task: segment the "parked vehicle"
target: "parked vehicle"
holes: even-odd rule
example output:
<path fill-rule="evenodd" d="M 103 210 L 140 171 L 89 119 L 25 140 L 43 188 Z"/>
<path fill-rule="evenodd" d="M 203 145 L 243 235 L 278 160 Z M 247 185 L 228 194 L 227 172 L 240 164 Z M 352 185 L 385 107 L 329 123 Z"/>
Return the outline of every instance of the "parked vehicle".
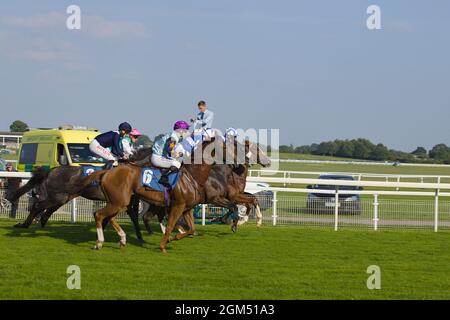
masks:
<path fill-rule="evenodd" d="M 328 213 L 330 214 L 335 212 L 335 194 L 328 194 L 312 192 L 308 194 L 307 203 L 307 213 Z M 361 198 L 359 194 L 347 194 L 341 193 L 339 195 L 338 214 L 361 214 L 362 209 L 361 204 Z M 352 186 L 315 185 L 311 185 L 306 188 L 314 190 L 328 190 L 353 191 L 362 190 L 362 187 Z M 354 180 L 353 176 L 341 175 L 321 175 L 318 179 L 337 180 Z"/>
<path fill-rule="evenodd" d="M 9 154 L 13 154 L 14 152 L 12 150 L 6 149 L 1 149 L 0 152 L 0 154 L 9 155 Z"/>
<path fill-rule="evenodd" d="M 68 126 L 57 129 L 32 130 L 24 133 L 19 152 L 19 156 L 18 171 L 25 172 L 31 172 L 33 168 L 38 166 L 50 169 L 63 165 L 77 166 L 86 165 L 100 166 L 104 165 L 104 161 L 89 150 L 89 143 L 100 133 L 95 129 L 79 128 Z"/>

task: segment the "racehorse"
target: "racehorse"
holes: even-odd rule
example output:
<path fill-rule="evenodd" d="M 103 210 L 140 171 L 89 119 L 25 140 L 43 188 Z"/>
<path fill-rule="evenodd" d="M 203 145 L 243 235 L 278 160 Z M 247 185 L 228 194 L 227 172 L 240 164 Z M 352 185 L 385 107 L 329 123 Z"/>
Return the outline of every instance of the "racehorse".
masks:
<path fill-rule="evenodd" d="M 17 200 L 24 194 L 35 188 L 37 200 L 33 205 L 27 218 L 23 223 L 16 224 L 15 227 L 20 228 L 28 228 L 39 213 L 41 215 L 41 224 L 43 228 L 51 216 L 55 212 L 62 206 L 73 199 L 81 196 L 90 200 L 106 201 L 105 197 L 101 189 L 97 184 L 90 185 L 76 193 L 70 192 L 68 187 L 72 184 L 76 183 L 85 178 L 83 175 L 83 167 L 61 166 L 48 171 L 39 168 L 33 172 L 32 178 L 22 187 L 17 190 L 8 200 L 12 202 Z M 138 221 L 137 209 L 139 200 L 135 198 L 131 202 L 127 212 L 133 222 L 138 240 L 143 241 Z M 149 164 L 151 155 L 151 148 L 144 148 L 138 150 L 128 161 L 142 165 Z"/>
<path fill-rule="evenodd" d="M 247 140 L 244 144 L 234 143 L 238 153 L 247 155 L 243 164 L 218 164 L 213 166 L 205 186 L 205 195 L 206 203 L 212 203 L 225 208 L 229 209 L 228 213 L 221 219 L 224 223 L 232 213 L 234 214 L 232 226 L 232 231 L 235 232 L 237 228 L 237 224 L 238 220 L 236 219 L 238 208 L 235 203 L 246 205 L 248 215 L 253 207 L 256 209 L 257 219 L 257 226 L 260 226 L 262 222 L 262 217 L 258 202 L 255 196 L 245 193 L 246 180 L 248 169 L 250 165 L 257 164 L 266 167 L 270 165 L 270 160 L 260 148 L 259 145 L 252 143 Z M 151 233 L 150 220 L 153 215 L 157 216 L 164 233 L 164 227 L 162 223 L 166 213 L 164 209 L 150 204 L 149 210 L 143 216 L 144 223 L 148 232 Z M 190 228 L 195 228 L 193 224 L 194 219 L 191 212 L 187 217 L 186 222 Z M 242 151 L 238 151 L 240 147 Z"/>
<path fill-rule="evenodd" d="M 124 246 L 126 242 L 126 235 L 114 217 L 119 213 L 125 211 L 130 201 L 131 195 L 135 194 L 144 200 L 154 205 L 161 207 L 165 206 L 166 200 L 163 192 L 145 189 L 141 182 L 141 168 L 131 165 L 123 165 L 109 171 L 101 171 L 93 173 L 77 186 L 71 185 L 75 188 L 74 193 L 95 181 L 99 182 L 107 199 L 107 205 L 95 213 L 97 233 L 97 241 L 94 249 L 101 249 L 104 242 L 102 223 L 105 218 L 110 218 L 110 222 L 120 237 L 119 245 Z M 214 162 L 218 159 L 224 163 L 231 157 L 233 161 L 237 161 L 237 153 L 234 147 L 230 148 L 220 139 L 202 142 L 202 148 L 197 148 L 190 159 L 196 161 L 200 155 L 201 164 L 186 164 L 181 167 L 179 181 L 170 193 L 170 208 L 168 218 L 168 222 L 165 233 L 160 243 L 161 252 L 165 252 L 175 225 L 181 216 L 190 214 L 193 208 L 206 200 L 204 188 Z M 176 235 L 173 240 L 179 240 L 194 233 L 191 229 L 185 233 Z M 215 201 L 222 200 L 218 197 Z M 231 155 L 230 149 L 234 150 Z M 212 153 L 206 152 L 208 149 Z"/>

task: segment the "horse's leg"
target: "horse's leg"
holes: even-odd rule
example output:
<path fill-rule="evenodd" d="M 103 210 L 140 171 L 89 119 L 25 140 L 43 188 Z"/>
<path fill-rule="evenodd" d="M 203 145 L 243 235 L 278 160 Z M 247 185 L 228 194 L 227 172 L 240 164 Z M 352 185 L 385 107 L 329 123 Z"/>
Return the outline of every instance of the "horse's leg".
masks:
<path fill-rule="evenodd" d="M 166 253 L 167 243 L 169 242 L 171 234 L 178 220 L 181 216 L 183 212 L 185 205 L 183 204 L 178 204 L 180 205 L 175 205 L 171 208 L 168 221 L 164 235 L 160 243 L 160 250 L 164 253 Z"/>
<path fill-rule="evenodd" d="M 192 226 L 190 221 L 189 223 L 188 221 L 189 227 L 191 229 L 184 231 L 186 232 L 177 234 L 174 238 L 174 240 L 180 240 L 186 237 L 186 236 L 193 235 L 195 231 L 195 226 Z M 192 212 L 192 210 L 188 210 L 190 211 L 185 211 L 183 214 L 184 217 L 189 216 Z M 190 218 L 184 218 L 187 220 Z"/>
<path fill-rule="evenodd" d="M 114 216 L 110 221 L 111 224 L 116 231 L 120 238 L 119 243 L 119 245 L 121 248 L 125 246 L 126 244 L 126 234 L 120 226 Z"/>
<path fill-rule="evenodd" d="M 260 208 L 259 204 L 256 204 L 255 210 L 256 214 L 256 216 L 257 220 L 256 218 L 257 227 L 261 227 L 262 225 L 262 218 L 263 218 Z"/>
<path fill-rule="evenodd" d="M 52 205 L 46 200 L 44 201 L 39 202 L 39 201 L 34 203 L 26 220 L 22 223 L 15 224 L 14 227 L 19 228 L 28 228 L 33 222 L 33 221 L 37 215 L 45 210 Z"/>
<path fill-rule="evenodd" d="M 189 214 L 186 214 L 185 217 L 187 223 L 190 229 L 190 230 L 194 231 L 192 233 L 193 236 L 197 236 L 198 234 L 198 232 L 196 231 L 194 215 L 193 214 L 194 210 L 192 208 L 189 212 Z"/>
<path fill-rule="evenodd" d="M 103 221 L 106 217 L 110 217 L 115 215 L 119 210 L 120 209 L 111 204 L 107 203 L 105 207 L 98 210 L 94 215 L 96 223 L 97 237 L 96 246 L 95 244 L 94 249 L 99 250 L 101 249 L 105 240 L 104 238 L 103 225 L 102 226 Z"/>
<path fill-rule="evenodd" d="M 62 206 L 60 205 L 56 205 L 58 206 L 54 206 L 46 210 L 42 213 L 40 221 L 41 225 L 41 227 L 45 227 L 46 224 L 54 212 L 55 212 Z"/>
<path fill-rule="evenodd" d="M 149 234 L 153 234 L 153 231 L 151 227 L 150 220 L 153 214 L 151 211 L 147 211 L 149 212 L 144 213 L 143 218 L 144 225 L 146 229 Z"/>
<path fill-rule="evenodd" d="M 138 243 L 144 243 L 143 239 L 139 224 L 138 218 L 139 202 L 139 197 L 133 195 L 130 203 L 127 209 L 127 212 L 133 223 L 138 241 L 140 242 Z"/>

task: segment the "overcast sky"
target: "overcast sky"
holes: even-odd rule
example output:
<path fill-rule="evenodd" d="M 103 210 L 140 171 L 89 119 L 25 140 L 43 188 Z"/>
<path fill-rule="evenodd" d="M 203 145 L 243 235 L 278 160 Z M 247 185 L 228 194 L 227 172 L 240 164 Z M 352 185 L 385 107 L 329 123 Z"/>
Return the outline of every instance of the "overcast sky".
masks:
<path fill-rule="evenodd" d="M 281 143 L 299 145 L 327 140 L 363 137 L 409 152 L 420 144 L 428 148 L 438 143 L 450 143 L 450 0 L 412 1 L 389 0 L 321 1 L 203 0 L 125 1 L 18 1 L 0 2 L 0 130 L 5 130 L 14 119 L 22 119 L 32 127 L 54 127 L 65 123 L 93 126 L 103 130 L 114 129 L 120 121 L 128 121 L 151 137 L 170 130 L 172 123 L 179 119 L 188 119 L 195 114 L 197 101 L 204 98 L 216 115 L 215 126 L 221 129 L 231 126 L 243 128 L 280 128 Z M 381 8 L 382 30 L 369 31 L 366 26 L 368 4 L 378 4 Z M 81 6 L 81 30 L 67 30 L 66 25 L 66 9 L 71 3 Z"/>

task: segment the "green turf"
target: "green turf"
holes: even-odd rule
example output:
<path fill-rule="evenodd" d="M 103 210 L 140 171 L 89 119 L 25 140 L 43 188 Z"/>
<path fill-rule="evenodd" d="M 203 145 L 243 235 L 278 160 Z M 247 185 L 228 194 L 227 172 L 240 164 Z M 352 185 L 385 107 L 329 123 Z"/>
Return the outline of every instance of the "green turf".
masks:
<path fill-rule="evenodd" d="M 277 227 L 265 226 L 259 230 L 252 226 L 241 227 L 235 235 L 231 233 L 228 226 L 218 225 L 198 226 L 200 236 L 170 243 L 167 255 L 160 253 L 157 247 L 161 234 L 145 235 L 146 244 L 142 247 L 137 244 L 130 225 L 123 224 L 130 240 L 126 248 L 118 249 L 117 236 L 110 229 L 106 234 L 107 241 L 103 250 L 98 252 L 91 250 L 96 235 L 92 224 L 60 224 L 52 221 L 45 230 L 35 226 L 28 230 L 19 230 L 12 227 L 16 220 L 0 220 L 0 299 L 48 299 L 52 298 L 71 299 L 394 299 L 447 299 L 450 295 L 450 277 L 449 232 L 397 231 L 362 231 L 342 230 L 335 232 L 329 229 L 293 227 Z M 67 290 L 66 285 L 66 268 L 73 264 L 81 267 L 81 290 Z M 366 286 L 368 265 L 378 265 L 381 269 L 381 290 L 369 290 Z"/>

